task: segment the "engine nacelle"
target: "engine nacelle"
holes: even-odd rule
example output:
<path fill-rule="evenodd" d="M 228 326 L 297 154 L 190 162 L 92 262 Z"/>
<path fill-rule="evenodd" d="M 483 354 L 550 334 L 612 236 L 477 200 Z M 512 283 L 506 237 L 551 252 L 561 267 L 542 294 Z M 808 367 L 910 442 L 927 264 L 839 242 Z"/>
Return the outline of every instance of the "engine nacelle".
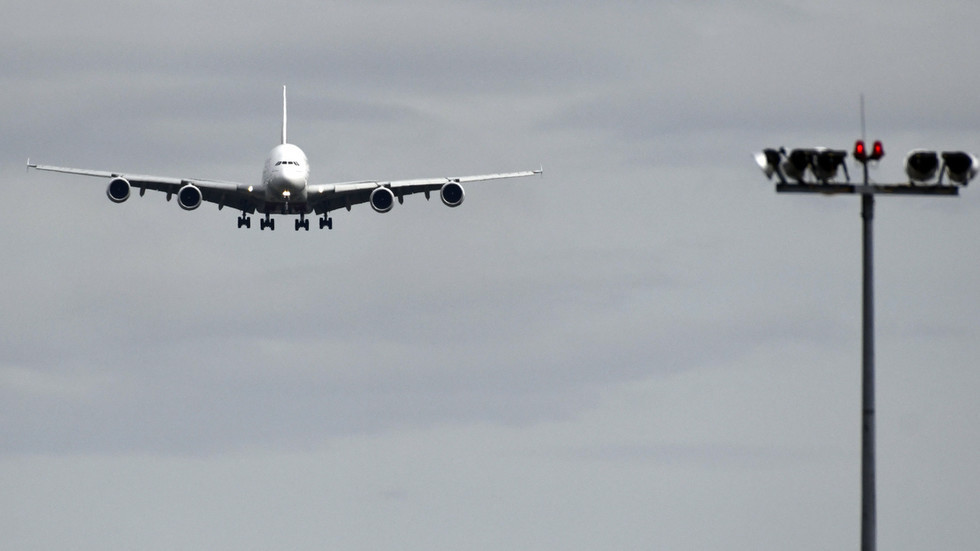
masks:
<path fill-rule="evenodd" d="M 125 178 L 117 177 L 110 180 L 106 190 L 106 194 L 110 200 L 115 203 L 121 203 L 129 199 L 131 188 L 130 184 Z"/>
<path fill-rule="evenodd" d="M 199 207 L 203 200 L 203 196 L 201 190 L 192 184 L 186 184 L 177 191 L 178 205 L 185 210 L 193 210 Z"/>
<path fill-rule="evenodd" d="M 372 208 L 379 213 L 384 213 L 388 212 L 393 208 L 394 200 L 394 194 L 390 188 L 384 187 L 378 187 L 373 190 L 370 195 L 370 203 Z"/>
<path fill-rule="evenodd" d="M 456 207 L 463 203 L 465 196 L 463 188 L 458 182 L 448 182 L 441 187 L 440 192 L 441 201 L 447 206 L 452 207 Z"/>

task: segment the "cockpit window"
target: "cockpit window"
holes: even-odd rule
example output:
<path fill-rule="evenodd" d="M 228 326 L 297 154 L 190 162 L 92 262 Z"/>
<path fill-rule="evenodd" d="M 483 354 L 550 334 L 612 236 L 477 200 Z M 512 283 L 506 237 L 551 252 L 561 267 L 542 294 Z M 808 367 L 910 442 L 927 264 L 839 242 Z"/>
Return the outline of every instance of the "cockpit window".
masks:
<path fill-rule="evenodd" d="M 300 166 L 300 163 L 299 163 L 295 161 L 278 161 L 280 162 L 276 162 L 275 166 L 286 165 L 291 165 Z"/>

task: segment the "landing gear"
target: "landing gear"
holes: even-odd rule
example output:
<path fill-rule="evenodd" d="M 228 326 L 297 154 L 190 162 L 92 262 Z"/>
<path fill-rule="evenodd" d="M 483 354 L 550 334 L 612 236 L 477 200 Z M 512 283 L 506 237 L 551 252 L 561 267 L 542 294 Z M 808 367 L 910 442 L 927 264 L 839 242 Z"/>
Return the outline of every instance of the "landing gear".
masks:
<path fill-rule="evenodd" d="M 275 220 L 270 218 L 270 213 L 266 212 L 264 219 L 260 219 L 260 230 L 264 230 L 267 226 L 271 231 L 275 231 Z"/>
<path fill-rule="evenodd" d="M 301 214 L 299 219 L 295 220 L 295 230 L 298 231 L 302 228 L 309 232 L 309 220 L 305 218 L 305 215 Z"/>
<path fill-rule="evenodd" d="M 261 231 L 267 228 L 273 231 L 275 230 L 275 220 L 271 216 L 273 213 L 278 214 L 297 214 L 297 212 L 289 212 L 288 204 L 281 210 L 278 208 L 264 212 L 262 217 L 259 220 L 259 227 Z M 298 212 L 299 218 L 294 221 L 294 227 L 296 231 L 303 230 L 309 231 L 311 223 L 305 212 L 301 211 Z M 331 230 L 333 226 L 332 218 L 327 214 L 323 214 L 318 220 L 320 229 L 326 228 Z M 251 218 L 244 210 L 238 218 L 238 228 L 244 227 L 251 228 Z"/>

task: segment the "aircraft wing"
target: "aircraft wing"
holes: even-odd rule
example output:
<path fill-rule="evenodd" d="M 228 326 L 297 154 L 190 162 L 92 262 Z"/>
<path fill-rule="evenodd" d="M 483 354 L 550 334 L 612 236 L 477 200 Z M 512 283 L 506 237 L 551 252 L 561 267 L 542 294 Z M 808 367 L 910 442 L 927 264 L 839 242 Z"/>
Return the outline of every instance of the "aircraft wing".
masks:
<path fill-rule="evenodd" d="M 39 170 L 114 179 L 120 178 L 125 180 L 133 187 L 139 190 L 141 197 L 147 189 L 166 193 L 168 201 L 185 185 L 191 184 L 200 189 L 203 201 L 215 203 L 221 208 L 225 206 L 248 212 L 254 212 L 256 205 L 252 199 L 246 185 L 237 183 L 195 178 L 186 178 L 166 177 L 63 167 L 47 165 L 33 164 L 28 161 L 28 168 Z"/>
<path fill-rule="evenodd" d="M 385 181 L 370 180 L 321 185 L 312 185 L 308 187 L 308 201 L 317 213 L 323 213 L 342 208 L 350 209 L 353 205 L 368 202 L 372 192 L 378 187 L 388 187 L 400 202 L 406 195 L 424 193 L 428 200 L 432 192 L 438 192 L 447 184 L 453 183 L 457 184 L 532 176 L 543 173 L 543 170 L 539 170 L 456 177 L 439 177 L 407 180 Z"/>

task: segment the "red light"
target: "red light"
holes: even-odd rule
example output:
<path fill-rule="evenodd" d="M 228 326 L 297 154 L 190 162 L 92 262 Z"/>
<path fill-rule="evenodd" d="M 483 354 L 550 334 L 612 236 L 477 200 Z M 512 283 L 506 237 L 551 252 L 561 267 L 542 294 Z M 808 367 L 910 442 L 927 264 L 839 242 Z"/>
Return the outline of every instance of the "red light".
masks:
<path fill-rule="evenodd" d="M 854 147 L 853 155 L 855 159 L 861 162 L 865 162 L 867 159 L 867 152 L 863 140 L 857 140 Z"/>
<path fill-rule="evenodd" d="M 871 160 L 878 160 L 883 157 L 884 153 L 883 146 L 881 141 L 875 141 L 873 145 L 872 152 L 870 156 Z"/>

